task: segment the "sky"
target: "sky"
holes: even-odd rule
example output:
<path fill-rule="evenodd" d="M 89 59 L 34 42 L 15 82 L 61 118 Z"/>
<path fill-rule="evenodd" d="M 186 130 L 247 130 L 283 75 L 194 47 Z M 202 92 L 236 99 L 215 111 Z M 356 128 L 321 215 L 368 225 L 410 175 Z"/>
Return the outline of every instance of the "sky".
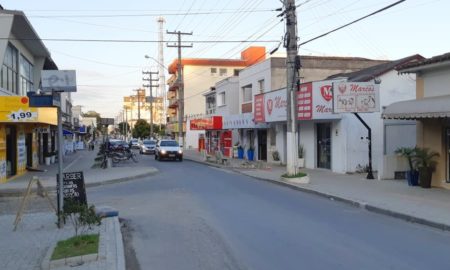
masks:
<path fill-rule="evenodd" d="M 133 90 L 142 87 L 142 70 L 156 71 L 158 55 L 158 35 L 159 27 L 156 20 L 160 16 L 164 17 L 164 40 L 173 43 L 175 36 L 165 34 L 165 30 L 172 31 L 193 32 L 192 36 L 183 36 L 184 45 L 193 42 L 193 48 L 183 48 L 182 56 L 192 58 L 239 58 L 241 51 L 251 45 L 265 46 L 268 52 L 279 45 L 284 34 L 285 22 L 280 20 L 278 8 L 282 7 L 281 0 L 175 0 L 155 1 L 131 0 L 127 1 L 99 0 L 56 1 L 52 0 L 0 0 L 0 4 L 6 9 L 23 10 L 41 39 L 62 39 L 145 40 L 150 42 L 126 42 L 118 43 L 104 42 L 44 41 L 59 69 L 74 69 L 77 73 L 77 92 L 73 94 L 73 105 L 83 105 L 83 111 L 94 110 L 101 113 L 102 117 L 115 117 L 121 112 L 123 96 L 135 94 Z M 393 60 L 416 54 L 429 57 L 449 52 L 450 1 L 440 0 L 408 0 L 388 10 L 300 47 L 299 53 L 303 55 L 334 56 L 350 56 Z M 376 0 L 297 0 L 298 32 L 300 43 L 373 12 L 396 1 Z M 164 46 L 164 65 L 168 66 L 177 56 L 177 49 Z M 281 46 L 276 54 L 283 54 L 286 50 Z M 199 74 L 186 74 L 185 81 L 190 78 Z M 145 55 L 153 57 L 146 60 Z"/>

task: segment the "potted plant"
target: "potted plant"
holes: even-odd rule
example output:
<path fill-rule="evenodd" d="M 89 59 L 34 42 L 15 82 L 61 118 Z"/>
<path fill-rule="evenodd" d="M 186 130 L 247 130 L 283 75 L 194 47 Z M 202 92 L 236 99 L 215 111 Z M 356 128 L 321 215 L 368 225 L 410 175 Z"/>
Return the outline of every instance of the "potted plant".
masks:
<path fill-rule="evenodd" d="M 243 159 L 244 157 L 244 147 L 243 149 L 242 145 L 238 144 L 237 148 L 238 154 L 238 159 Z"/>
<path fill-rule="evenodd" d="M 51 154 L 52 153 L 48 152 L 44 154 L 45 164 L 46 166 L 47 164 L 47 166 L 51 164 Z"/>
<path fill-rule="evenodd" d="M 300 144 L 298 148 L 298 166 L 301 168 L 303 168 L 305 164 L 304 153 L 304 149 L 303 145 Z"/>
<path fill-rule="evenodd" d="M 55 163 L 55 159 L 56 157 L 55 152 L 50 152 L 51 158 L 51 164 L 54 164 Z"/>
<path fill-rule="evenodd" d="M 437 162 L 435 159 L 439 157 L 439 153 L 432 151 L 428 148 L 416 148 L 414 158 L 417 167 L 419 172 L 419 183 L 422 188 L 430 188 L 431 186 L 432 174 L 437 164 Z"/>
<path fill-rule="evenodd" d="M 415 167 L 414 164 L 413 160 L 417 149 L 416 147 L 412 148 L 408 147 L 400 147 L 395 150 L 396 154 L 403 157 L 407 159 L 409 167 L 409 169 L 406 173 L 406 178 L 409 186 L 416 186 L 418 185 L 419 173 Z"/>
<path fill-rule="evenodd" d="M 280 161 L 280 156 L 278 151 L 276 150 L 272 152 L 272 157 L 274 161 Z"/>
<path fill-rule="evenodd" d="M 254 158 L 254 151 L 255 149 L 253 145 L 250 145 L 250 146 L 247 151 L 247 156 L 248 160 L 253 160 Z"/>

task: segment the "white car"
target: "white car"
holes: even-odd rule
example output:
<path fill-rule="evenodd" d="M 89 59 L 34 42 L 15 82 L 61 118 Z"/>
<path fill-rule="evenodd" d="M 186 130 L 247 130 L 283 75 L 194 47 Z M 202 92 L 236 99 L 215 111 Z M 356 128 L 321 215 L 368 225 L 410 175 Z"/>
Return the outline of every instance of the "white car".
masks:
<path fill-rule="evenodd" d="M 159 160 L 160 161 L 164 159 L 170 159 L 182 161 L 183 159 L 183 151 L 181 147 L 179 145 L 177 141 L 173 140 L 161 140 L 157 142 L 155 152 L 155 160 Z"/>

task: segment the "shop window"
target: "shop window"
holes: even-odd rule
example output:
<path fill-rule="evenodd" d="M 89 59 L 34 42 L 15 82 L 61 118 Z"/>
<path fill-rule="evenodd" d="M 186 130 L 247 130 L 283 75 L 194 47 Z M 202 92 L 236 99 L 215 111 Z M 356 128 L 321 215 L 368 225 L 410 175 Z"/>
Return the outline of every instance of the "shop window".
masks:
<path fill-rule="evenodd" d="M 32 91 L 33 91 L 33 65 L 22 55 L 20 55 L 20 65 L 19 63 L 20 79 L 21 87 L 20 91 L 21 95 L 26 95 L 27 92 Z"/>

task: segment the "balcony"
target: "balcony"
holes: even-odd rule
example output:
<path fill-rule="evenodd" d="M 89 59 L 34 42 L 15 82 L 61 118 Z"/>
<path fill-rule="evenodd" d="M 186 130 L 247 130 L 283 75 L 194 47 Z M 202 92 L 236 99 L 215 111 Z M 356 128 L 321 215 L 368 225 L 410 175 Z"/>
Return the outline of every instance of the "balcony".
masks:
<path fill-rule="evenodd" d="M 171 91 L 167 93 L 167 99 L 173 99 L 177 97 L 176 92 L 172 91 Z"/>
<path fill-rule="evenodd" d="M 177 108 L 178 106 L 178 99 L 170 99 L 169 102 L 168 107 L 171 108 Z"/>

